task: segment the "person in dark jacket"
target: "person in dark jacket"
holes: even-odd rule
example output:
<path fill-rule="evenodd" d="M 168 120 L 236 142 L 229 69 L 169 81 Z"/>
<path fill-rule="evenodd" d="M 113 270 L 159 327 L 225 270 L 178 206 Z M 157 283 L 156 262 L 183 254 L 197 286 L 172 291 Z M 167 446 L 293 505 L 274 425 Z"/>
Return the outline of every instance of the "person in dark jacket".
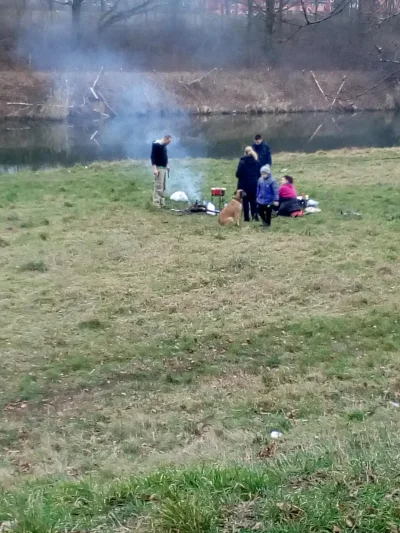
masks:
<path fill-rule="evenodd" d="M 294 187 L 293 182 L 294 182 L 293 177 L 286 175 L 281 179 L 281 185 L 279 189 L 279 205 L 278 216 L 292 216 L 293 213 L 302 213 L 301 208 L 299 202 L 297 198 L 297 193 Z"/>
<path fill-rule="evenodd" d="M 271 226 L 271 220 L 273 208 L 279 206 L 279 188 L 278 184 L 271 174 L 271 169 L 269 165 L 265 165 L 260 169 L 261 176 L 258 181 L 257 192 L 257 197 L 258 211 L 263 223 L 263 227 L 268 228 Z"/>
<path fill-rule="evenodd" d="M 261 135 L 257 134 L 254 139 L 254 142 L 252 148 L 257 153 L 259 162 L 261 167 L 267 165 L 272 166 L 272 159 L 271 150 L 268 144 L 265 143 Z"/>
<path fill-rule="evenodd" d="M 153 204 L 156 208 L 161 208 L 165 207 L 165 201 L 166 179 L 168 168 L 168 158 L 167 147 L 172 140 L 172 135 L 165 135 L 162 139 L 154 141 L 152 144 L 151 161 L 153 169 L 154 179 Z"/>
<path fill-rule="evenodd" d="M 242 189 L 246 194 L 243 198 L 243 204 L 244 220 L 248 222 L 250 219 L 250 211 L 253 220 L 259 220 L 258 216 L 256 194 L 257 196 L 257 184 L 259 176 L 260 167 L 257 155 L 252 148 L 253 147 L 247 146 L 244 151 L 245 155 L 241 158 L 237 168 L 236 176 L 238 179 L 237 189 Z"/>

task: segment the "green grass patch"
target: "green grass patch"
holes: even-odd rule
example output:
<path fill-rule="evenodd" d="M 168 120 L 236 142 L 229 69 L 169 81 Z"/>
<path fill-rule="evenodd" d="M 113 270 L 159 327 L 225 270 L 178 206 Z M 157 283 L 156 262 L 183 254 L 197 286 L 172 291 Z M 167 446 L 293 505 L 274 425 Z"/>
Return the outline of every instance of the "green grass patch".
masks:
<path fill-rule="evenodd" d="M 400 347 L 399 308 L 400 191 L 396 149 L 309 154 L 278 154 L 273 162 L 276 178 L 281 168 L 295 177 L 297 189 L 319 200 L 322 213 L 300 219 L 273 219 L 271 232 L 265 233 L 254 223 L 235 228 L 220 228 L 214 216 L 184 216 L 151 208 L 152 177 L 145 164 L 129 161 L 6 176 L 0 182 L 0 343 L 0 404 L 3 416 L 0 422 L 0 522 L 16 533 L 124 531 L 184 533 L 351 531 L 395 532 L 399 519 L 398 477 L 400 413 Z M 184 160 L 171 162 L 175 172 L 205 174 L 204 196 L 211 186 L 227 186 L 228 196 L 235 190 L 235 161 Z M 270 432 L 280 431 L 283 437 L 273 440 Z M 362 216 L 346 216 L 342 212 L 357 212 Z"/>

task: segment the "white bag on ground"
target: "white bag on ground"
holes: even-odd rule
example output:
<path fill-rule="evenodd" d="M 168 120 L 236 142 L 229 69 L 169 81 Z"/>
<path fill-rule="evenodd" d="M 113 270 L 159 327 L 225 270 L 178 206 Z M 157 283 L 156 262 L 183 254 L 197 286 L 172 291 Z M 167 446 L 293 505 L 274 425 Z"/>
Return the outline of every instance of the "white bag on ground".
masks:
<path fill-rule="evenodd" d="M 218 214 L 217 213 L 216 211 L 216 207 L 213 203 L 209 202 L 208 201 L 206 208 L 207 206 L 207 214 L 214 215 Z"/>
<path fill-rule="evenodd" d="M 177 191 L 172 194 L 171 193 L 170 199 L 177 202 L 189 202 L 189 199 L 185 192 L 181 191 Z"/>
<path fill-rule="evenodd" d="M 319 203 L 318 201 L 312 199 L 308 199 L 307 202 L 307 207 L 318 207 Z"/>
<path fill-rule="evenodd" d="M 316 207 L 306 207 L 304 211 L 305 214 L 311 214 L 320 213 L 321 211 L 322 210 Z"/>

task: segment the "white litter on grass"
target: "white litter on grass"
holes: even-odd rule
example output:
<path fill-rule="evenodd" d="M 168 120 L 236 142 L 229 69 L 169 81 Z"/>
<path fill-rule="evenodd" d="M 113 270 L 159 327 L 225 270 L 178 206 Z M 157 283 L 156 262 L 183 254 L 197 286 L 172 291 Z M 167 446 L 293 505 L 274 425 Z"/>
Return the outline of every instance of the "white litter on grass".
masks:
<path fill-rule="evenodd" d="M 274 430 L 274 431 L 271 432 L 270 435 L 271 438 L 276 439 L 281 438 L 283 435 L 283 433 Z"/>
<path fill-rule="evenodd" d="M 186 193 L 182 191 L 177 191 L 172 194 L 171 194 L 170 198 L 172 201 L 181 202 L 189 202 L 189 199 Z"/>
<path fill-rule="evenodd" d="M 394 407 L 399 409 L 400 405 L 398 402 L 390 401 L 389 400 L 389 404 Z"/>
<path fill-rule="evenodd" d="M 321 211 L 322 210 L 316 207 L 306 207 L 304 211 L 305 214 L 311 214 L 320 213 Z"/>
<path fill-rule="evenodd" d="M 209 202 L 208 202 L 206 206 L 207 210 L 207 214 L 211 215 L 215 215 L 217 214 L 216 210 L 216 206 L 213 203 Z"/>
<path fill-rule="evenodd" d="M 317 207 L 319 206 L 319 202 L 317 201 L 312 199 L 308 199 L 307 202 L 307 207 Z"/>

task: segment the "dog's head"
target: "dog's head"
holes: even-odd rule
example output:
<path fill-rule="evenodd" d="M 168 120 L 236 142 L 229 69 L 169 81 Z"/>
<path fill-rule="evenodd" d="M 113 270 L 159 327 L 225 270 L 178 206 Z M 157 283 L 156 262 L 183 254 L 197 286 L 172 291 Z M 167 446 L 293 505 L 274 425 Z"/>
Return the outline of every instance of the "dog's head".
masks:
<path fill-rule="evenodd" d="M 245 191 L 241 189 L 237 189 L 239 190 L 236 190 L 234 195 L 233 198 L 238 201 L 241 202 L 245 196 L 247 196 Z"/>

